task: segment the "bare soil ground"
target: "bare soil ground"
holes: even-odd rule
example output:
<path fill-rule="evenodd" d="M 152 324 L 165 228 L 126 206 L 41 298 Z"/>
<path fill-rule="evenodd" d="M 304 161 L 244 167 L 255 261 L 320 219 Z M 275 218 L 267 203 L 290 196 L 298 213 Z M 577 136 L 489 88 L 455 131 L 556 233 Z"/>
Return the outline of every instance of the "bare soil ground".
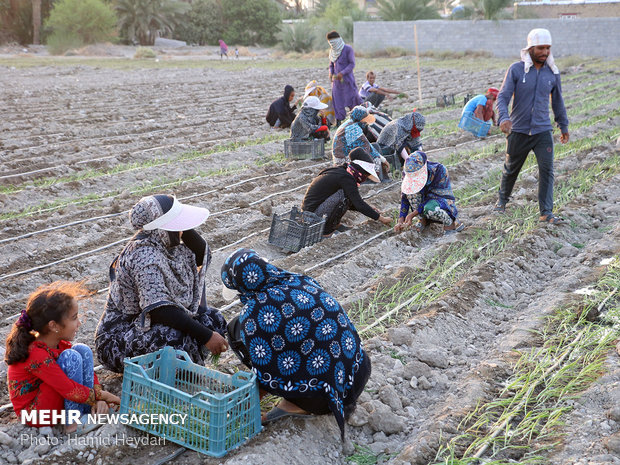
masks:
<path fill-rule="evenodd" d="M 357 60 L 357 83 L 372 66 L 381 85 L 401 90 L 410 96 L 386 103 L 397 117 L 416 106 L 428 118 L 423 145 L 430 158 L 448 166 L 465 232 L 449 237 L 433 227 L 422 235 L 409 231 L 398 235 L 354 212 L 345 216 L 351 230 L 290 255 L 266 243 L 272 213 L 284 213 L 300 203 L 308 183 L 329 161 L 285 161 L 282 141 L 288 134 L 270 129 L 263 120 L 267 108 L 288 82 L 300 92 L 312 78 L 327 87 L 326 60 L 272 60 L 257 53 L 257 59 L 224 62 L 161 54 L 160 62 L 98 57 L 36 58 L 12 55 L 0 57 L 2 108 L 0 124 L 0 272 L 1 334 L 4 339 L 29 294 L 41 284 L 60 279 L 85 280 L 100 293 L 80 306 L 84 319 L 77 342 L 90 344 L 105 302 L 109 264 L 132 233 L 125 213 L 144 194 L 168 192 L 210 209 L 213 215 L 201 229 L 214 254 L 207 281 L 211 305 L 223 307 L 219 270 L 226 257 L 239 246 L 252 247 L 280 266 L 312 275 L 345 305 L 370 351 L 374 372 L 342 444 L 333 418 L 287 419 L 269 426 L 245 445 L 216 460 L 190 451 L 175 460 L 177 464 L 403 463 L 435 463 L 437 450 L 462 431 L 461 421 L 480 403 L 495 399 L 513 375 L 518 354 L 542 347 L 545 318 L 582 298 L 573 292 L 596 283 L 617 262 L 620 245 L 620 165 L 617 145 L 620 101 L 618 62 L 573 63 L 562 70 L 564 95 L 571 124 L 571 144 L 556 147 L 556 210 L 568 223 L 557 227 L 537 223 L 537 165 L 530 159 L 518 181 L 506 216 L 492 214 L 506 143 L 496 128 L 482 141 L 457 129 L 461 105 L 437 109 L 435 99 L 447 94 L 476 94 L 491 85 L 499 86 L 510 61 L 424 60 L 421 73 L 423 100 L 417 101 L 417 76 L 412 58 Z M 620 413 L 613 410 L 620 400 L 619 356 L 610 344 L 597 374 L 568 405 L 548 445 L 545 434 L 519 452 L 491 448 L 484 457 L 504 462 L 525 460 L 530 451 L 542 450 L 539 463 L 620 463 Z M 153 463 L 178 447 L 171 443 L 163 447 L 128 444 L 73 446 L 67 443 L 39 446 L 20 437 L 38 432 L 19 425 L 14 413 L 7 408 L 0 431 L 0 463 L 83 463 L 108 464 Z M 368 202 L 396 217 L 400 200 L 399 183 L 363 186 Z M 103 426 L 92 437 L 144 436 L 130 428 Z M 102 370 L 99 376 L 111 390 L 120 393 L 122 377 Z M 231 372 L 241 367 L 232 355 L 221 358 L 217 369 Z M 606 301 L 603 311 L 618 309 L 617 293 Z M 0 404 L 9 402 L 4 378 L 0 383 Z M 364 246 L 336 260 L 335 256 L 367 241 Z M 224 311 L 228 319 L 240 310 L 235 306 Z"/>

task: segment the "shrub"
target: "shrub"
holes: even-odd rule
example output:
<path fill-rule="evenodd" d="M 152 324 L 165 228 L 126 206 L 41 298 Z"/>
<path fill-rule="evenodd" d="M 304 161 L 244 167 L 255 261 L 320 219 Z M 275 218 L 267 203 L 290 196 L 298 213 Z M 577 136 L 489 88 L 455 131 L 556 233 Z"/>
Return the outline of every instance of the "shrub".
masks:
<path fill-rule="evenodd" d="M 138 47 L 135 53 L 134 58 L 137 59 L 147 59 L 156 58 L 156 54 L 151 48 L 145 47 Z"/>
<path fill-rule="evenodd" d="M 379 9 L 379 16 L 386 21 L 401 21 L 427 19 L 438 19 L 440 17 L 434 6 L 430 4 L 432 0 L 375 0 Z"/>
<path fill-rule="evenodd" d="M 79 46 L 83 44 L 90 44 L 98 42 L 111 41 L 115 38 L 116 16 L 110 6 L 100 0 L 61 0 L 55 4 L 44 26 L 53 30 L 47 42 L 57 52 L 63 48 L 67 49 L 73 47 L 76 42 Z"/>
<path fill-rule="evenodd" d="M 313 29 L 306 21 L 284 25 L 277 37 L 283 50 L 289 52 L 293 51 L 302 53 L 312 50 L 315 39 Z"/>
<path fill-rule="evenodd" d="M 84 46 L 84 42 L 74 33 L 59 32 L 55 32 L 47 39 L 47 50 L 53 55 L 61 55 L 70 50 L 79 48 Z"/>

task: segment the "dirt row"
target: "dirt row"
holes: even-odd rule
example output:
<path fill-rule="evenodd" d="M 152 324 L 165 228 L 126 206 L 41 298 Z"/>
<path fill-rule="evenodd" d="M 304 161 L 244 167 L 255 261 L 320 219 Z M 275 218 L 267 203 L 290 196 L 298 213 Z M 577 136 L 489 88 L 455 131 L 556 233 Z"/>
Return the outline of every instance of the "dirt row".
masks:
<path fill-rule="evenodd" d="M 599 261 L 619 253 L 618 172 L 608 161 L 617 155 L 608 135 L 619 125 L 618 115 L 571 131 L 572 140 L 583 140 L 604 133 L 607 138 L 561 156 L 563 148 L 557 145 L 556 183 L 564 198 L 556 198 L 570 224 L 558 229 L 515 217 L 497 217 L 490 212 L 503 158 L 502 137 L 476 141 L 469 135 L 450 131 L 435 122 L 458 118 L 459 108 L 428 109 L 429 132 L 423 142 L 432 159 L 448 162 L 454 190 L 468 193 L 459 208 L 467 231 L 450 238 L 434 227 L 424 235 L 387 233 L 362 248 L 310 272 L 349 309 L 373 359 L 373 375 L 348 428 L 347 441 L 341 445 L 333 419 L 288 420 L 272 425 L 246 445 L 217 461 L 189 451 L 175 463 L 242 464 L 341 463 L 360 454 L 395 463 L 431 463 L 439 445 L 457 432 L 459 420 L 481 399 L 490 398 L 509 375 L 513 349 L 537 345 L 527 331 L 541 324 L 536 317 L 551 312 L 569 298 L 570 292 L 603 271 Z M 281 162 L 282 141 L 244 146 L 177 163 L 146 166 L 149 155 L 158 160 L 178 156 L 187 149 L 209 147 L 204 125 L 214 126 L 221 136 L 217 144 L 260 139 L 272 134 L 262 123 L 262 113 L 272 98 L 271 88 L 296 80 L 301 84 L 324 70 L 251 68 L 235 72 L 190 69 L 121 71 L 83 66 L 10 69 L 15 85 L 9 92 L 13 115 L 0 123 L 0 149 L 8 162 L 0 176 L 65 164 L 60 173 L 84 174 L 90 165 L 105 170 L 125 161 L 142 163 L 141 169 L 47 186 L 28 186 L 28 182 L 50 176 L 49 172 L 4 178 L 2 186 L 23 184 L 23 192 L 0 194 L 3 212 L 66 199 L 77 199 L 110 192 L 117 196 L 90 204 L 69 206 L 36 215 L 0 221 L 0 239 L 73 221 L 126 210 L 139 198 L 130 191 L 159 179 L 191 178 L 172 189 L 179 197 L 218 189 L 214 193 L 191 200 L 216 212 L 235 209 L 212 217 L 201 231 L 214 251 L 248 235 L 256 234 L 242 242 L 286 268 L 303 271 L 386 230 L 353 212 L 345 218 L 353 229 L 289 256 L 266 243 L 266 233 L 255 234 L 269 227 L 272 213 L 283 213 L 301 201 L 307 183 L 320 168 L 312 161 Z M 0 277 L 86 251 L 131 236 L 124 214 L 0 244 L 6 260 L 0 266 Z M 27 295 L 40 284 L 57 279 L 88 279 L 93 288 L 105 288 L 108 263 L 121 248 L 122 244 L 101 252 L 3 281 L 0 291 L 1 313 L 5 318 L 19 311 Z M 163 448 L 131 447 L 38 450 L 8 446 L 0 440 L 0 458 L 8 462 L 67 463 L 127 464 L 154 460 L 176 449 L 172 444 Z M 614 72 L 603 71 L 593 76 L 578 68 L 563 81 L 572 124 L 617 112 L 618 101 L 612 93 L 607 104 L 581 115 L 578 111 L 588 94 L 588 83 L 597 92 L 613 86 Z M 471 71 L 423 68 L 425 88 L 431 97 L 500 83 L 504 69 L 483 69 L 471 63 Z M 579 446 L 567 451 L 558 446 L 554 463 L 568 463 L 609 452 L 602 441 L 619 428 L 605 419 L 607 427 L 586 434 L 575 425 L 565 431 L 568 437 L 579 435 Z M 508 214 L 536 215 L 537 172 L 535 168 L 520 176 Z M 444 265 L 448 268 L 426 294 L 427 300 L 403 309 L 375 330 L 364 332 L 367 325 L 433 278 L 433 269 Z M 77 341 L 90 344 L 105 302 L 105 292 L 81 304 L 85 319 Z M 400 196 L 397 182 L 392 186 L 361 186 L 369 201 L 380 209 L 396 213 Z M 394 68 L 380 71 L 386 86 L 411 91 L 415 76 L 395 60 Z M 208 277 L 210 304 L 221 307 L 219 268 L 233 247 L 215 253 Z M 562 187 L 578 183 L 584 169 L 599 175 L 579 196 Z M 606 409 L 591 400 L 583 410 L 593 425 L 602 424 Z M 24 430 L 9 411 L 2 413 L 7 425 L 0 430 L 15 440 Z M 384 302 L 381 291 L 402 282 L 412 283 L 394 303 Z M 123 377 L 102 371 L 100 376 L 112 390 L 119 391 Z M 171 134 L 169 152 L 149 149 L 164 144 L 152 138 L 157 130 L 167 135 Z M 218 370 L 234 370 L 240 364 L 229 354 L 221 360 Z M 103 427 L 97 435 L 136 434 L 129 429 Z M 206 100 L 225 107 L 211 114 L 200 107 Z M 227 189 L 227 185 L 261 175 L 274 175 Z M 45 84 L 55 87 L 55 99 L 48 99 L 41 90 Z M 80 139 L 78 150 L 69 153 L 62 148 Z M 391 102 L 394 112 L 414 99 Z M 251 201 L 289 190 L 253 206 Z M 33 109 L 31 119 L 19 118 L 28 106 Z M 135 123 L 124 126 L 113 113 Z M 187 116 L 181 122 L 169 117 L 178 113 Z M 244 127 L 238 134 L 221 128 Z M 513 238 L 510 226 L 524 232 Z M 233 307 L 225 313 L 228 318 L 240 309 Z M 607 388 L 607 402 L 615 398 Z M 129 150 L 150 150 L 132 155 Z"/>

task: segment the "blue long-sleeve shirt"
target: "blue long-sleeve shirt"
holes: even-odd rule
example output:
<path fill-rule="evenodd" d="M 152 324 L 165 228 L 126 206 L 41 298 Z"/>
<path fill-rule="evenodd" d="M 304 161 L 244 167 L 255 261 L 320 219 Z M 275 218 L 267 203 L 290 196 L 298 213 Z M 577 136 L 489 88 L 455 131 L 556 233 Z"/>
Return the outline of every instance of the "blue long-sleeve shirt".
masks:
<path fill-rule="evenodd" d="M 549 116 L 549 96 L 551 96 L 551 105 L 554 113 L 555 121 L 559 126 L 562 133 L 567 133 L 569 123 L 562 95 L 560 75 L 555 73 L 545 64 L 538 71 L 535 66 L 531 66 L 528 73 L 524 72 L 524 62 L 518 62 L 511 65 L 506 74 L 497 99 L 497 104 L 499 115 L 499 124 L 508 119 L 512 120 L 512 131 L 532 135 L 538 134 L 553 129 Z M 509 116 L 508 105 L 512 97 L 513 99 L 512 110 Z"/>

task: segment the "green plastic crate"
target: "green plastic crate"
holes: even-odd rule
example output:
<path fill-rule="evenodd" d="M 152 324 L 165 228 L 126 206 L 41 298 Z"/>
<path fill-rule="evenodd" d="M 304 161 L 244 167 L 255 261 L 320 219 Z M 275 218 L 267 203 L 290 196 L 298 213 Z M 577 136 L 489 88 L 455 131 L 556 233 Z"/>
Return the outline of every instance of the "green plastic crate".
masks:
<path fill-rule="evenodd" d="M 261 431 L 259 394 L 255 373 L 239 372 L 229 375 L 193 363 L 186 352 L 166 347 L 158 351 L 124 360 L 124 375 L 120 410 L 121 414 L 175 414 L 187 415 L 184 424 L 142 423 L 129 424 L 135 428 L 159 436 L 193 450 L 216 457 L 222 457 L 229 451 L 239 446 Z"/>

